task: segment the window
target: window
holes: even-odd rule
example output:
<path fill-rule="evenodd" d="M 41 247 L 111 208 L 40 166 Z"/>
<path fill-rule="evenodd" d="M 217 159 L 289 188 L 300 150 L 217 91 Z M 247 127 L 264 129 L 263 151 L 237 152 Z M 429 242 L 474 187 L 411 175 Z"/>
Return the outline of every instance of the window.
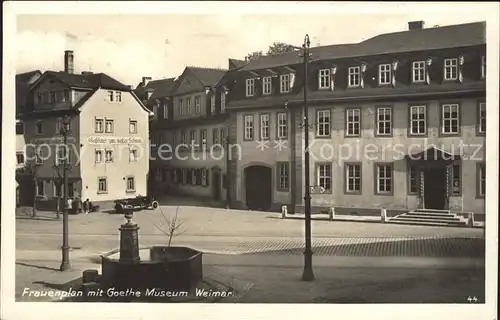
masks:
<path fill-rule="evenodd" d="M 95 152 L 95 163 L 99 163 L 103 162 L 103 150 L 100 150 L 96 149 Z"/>
<path fill-rule="evenodd" d="M 331 178 L 332 173 L 331 171 L 332 169 L 330 164 L 319 164 L 318 163 L 316 172 L 317 178 L 317 185 L 323 187 L 326 191 L 327 192 L 331 192 L 332 190 Z"/>
<path fill-rule="evenodd" d="M 39 105 L 42 104 L 42 93 L 40 92 L 38 92 L 37 97 L 37 102 Z"/>
<path fill-rule="evenodd" d="M 392 165 L 388 164 L 377 164 L 376 167 L 376 171 L 377 175 L 376 184 L 377 185 L 376 192 L 378 194 L 387 194 L 392 193 Z"/>
<path fill-rule="evenodd" d="M 460 196 L 461 194 L 461 168 L 460 164 L 453 164 L 450 169 L 451 169 L 450 176 L 451 174 L 451 195 L 454 196 Z"/>
<path fill-rule="evenodd" d="M 412 63 L 412 82 L 415 83 L 420 83 L 425 82 L 425 76 L 426 78 L 425 69 L 425 61 L 416 61 Z"/>
<path fill-rule="evenodd" d="M 222 143 L 223 141 L 226 137 L 225 135 L 225 131 L 224 128 L 221 128 L 220 131 L 220 138 Z"/>
<path fill-rule="evenodd" d="M 194 130 L 190 131 L 190 142 L 191 146 L 195 146 L 196 144 L 196 132 L 197 131 Z"/>
<path fill-rule="evenodd" d="M 361 113 L 361 109 L 347 109 L 346 124 L 346 128 L 347 130 L 346 135 L 349 136 L 360 136 L 361 121 L 360 117 Z"/>
<path fill-rule="evenodd" d="M 37 196 L 43 197 L 44 195 L 45 197 L 45 185 L 44 180 L 37 180 Z"/>
<path fill-rule="evenodd" d="M 188 172 L 186 168 L 184 168 L 181 170 L 182 174 L 182 183 L 185 184 L 187 183 L 188 177 Z"/>
<path fill-rule="evenodd" d="M 126 182 L 127 182 L 126 189 L 127 192 L 134 192 L 135 190 L 135 181 L 134 177 L 127 177 Z"/>
<path fill-rule="evenodd" d="M 173 182 L 176 183 L 178 183 L 179 182 L 178 177 L 179 179 L 178 170 L 179 169 L 173 169 L 171 172 L 172 176 L 172 178 L 171 176 Z"/>
<path fill-rule="evenodd" d="M 382 136 L 384 136 L 391 135 L 392 131 L 392 109 L 388 107 L 380 107 L 378 108 L 377 109 L 377 126 L 376 130 L 377 135 Z"/>
<path fill-rule="evenodd" d="M 458 78 L 458 59 L 454 58 L 452 59 L 445 59 L 444 62 L 444 80 L 457 80 Z"/>
<path fill-rule="evenodd" d="M 108 91 L 108 98 L 110 102 L 113 102 L 114 100 L 114 92 L 112 91 Z"/>
<path fill-rule="evenodd" d="M 487 133 L 486 132 L 486 103 L 482 102 L 478 104 L 478 133 L 483 134 Z"/>
<path fill-rule="evenodd" d="M 105 122 L 105 132 L 108 133 L 113 133 L 114 121 L 110 119 L 106 119 Z"/>
<path fill-rule="evenodd" d="M 112 163 L 113 161 L 113 150 L 105 150 L 105 162 L 108 163 Z"/>
<path fill-rule="evenodd" d="M 172 132 L 172 147 L 176 147 L 177 143 L 176 145 L 177 141 L 177 137 L 175 132 Z"/>
<path fill-rule="evenodd" d="M 442 106 L 442 111 L 441 134 L 459 134 L 459 104 L 446 104 Z"/>
<path fill-rule="evenodd" d="M 200 96 L 196 96 L 194 100 L 195 100 L 195 113 L 197 114 L 201 113 L 201 101 L 200 103 L 201 99 Z"/>
<path fill-rule="evenodd" d="M 136 162 L 138 158 L 138 150 L 134 149 L 130 149 L 129 152 L 129 161 L 132 162 Z"/>
<path fill-rule="evenodd" d="M 348 70 L 348 86 L 351 87 L 356 87 L 360 86 L 360 67 L 358 66 L 354 67 L 349 67 Z"/>
<path fill-rule="evenodd" d="M 330 119 L 331 113 L 330 115 L 330 110 L 318 110 L 317 113 L 317 128 L 316 135 L 319 137 L 329 137 L 331 133 L 330 124 Z"/>
<path fill-rule="evenodd" d="M 288 93 L 290 90 L 290 74 L 283 74 L 285 75 L 280 75 L 280 93 Z"/>
<path fill-rule="evenodd" d="M 271 94 L 271 76 L 266 76 L 268 77 L 263 77 L 262 86 L 263 84 L 263 94 L 267 95 Z"/>
<path fill-rule="evenodd" d="M 425 135 L 426 133 L 426 107 L 427 106 L 424 105 L 420 106 L 410 106 L 410 134 L 413 135 Z"/>
<path fill-rule="evenodd" d="M 287 114 L 283 112 L 284 113 L 278 113 L 277 116 L 277 138 L 280 139 L 287 139 L 288 135 L 287 120 Z"/>
<path fill-rule="evenodd" d="M 408 170 L 408 193 L 411 194 L 416 194 L 418 193 L 419 185 L 419 174 L 418 167 L 409 165 Z"/>
<path fill-rule="evenodd" d="M 43 128 L 42 123 L 41 121 L 37 121 L 36 126 L 36 133 L 37 135 L 41 135 L 43 132 Z"/>
<path fill-rule="evenodd" d="M 207 131 L 208 130 L 204 129 L 200 131 L 200 142 L 203 150 L 206 150 L 207 144 Z"/>
<path fill-rule="evenodd" d="M 260 117 L 260 139 L 263 140 L 268 140 L 269 138 L 269 114 L 261 114 Z"/>
<path fill-rule="evenodd" d="M 212 129 L 212 144 L 214 145 L 218 145 L 219 143 L 219 139 L 218 135 L 219 131 L 217 128 L 213 128 L 215 129 Z"/>
<path fill-rule="evenodd" d="M 24 164 L 25 160 L 24 153 L 22 152 L 16 152 L 16 157 L 17 163 L 18 165 L 23 164 Z"/>
<path fill-rule="evenodd" d="M 104 122 L 103 119 L 95 119 L 95 133 L 102 133 L 104 130 L 104 124 L 103 126 Z"/>
<path fill-rule="evenodd" d="M 345 177 L 346 189 L 345 189 L 347 193 L 360 193 L 362 189 L 361 188 L 361 164 L 351 164 L 347 163 L 345 166 Z"/>
<path fill-rule="evenodd" d="M 169 113 L 167 102 L 164 101 L 163 104 L 163 117 L 164 119 L 168 119 L 168 111 Z"/>
<path fill-rule="evenodd" d="M 54 181 L 53 185 L 54 187 L 54 191 L 53 193 L 55 197 L 63 197 L 63 191 L 62 193 L 63 185 Z"/>
<path fill-rule="evenodd" d="M 135 120 L 129 120 L 129 133 L 136 134 L 137 132 L 137 121 Z"/>
<path fill-rule="evenodd" d="M 179 115 L 182 115 L 184 110 L 183 101 L 184 100 L 180 99 L 178 101 L 178 109 Z"/>
<path fill-rule="evenodd" d="M 66 88 L 63 92 L 63 102 L 69 102 L 70 99 L 69 94 L 69 90 L 67 89 Z"/>
<path fill-rule="evenodd" d="M 55 165 L 59 165 L 65 162 L 69 164 L 71 164 L 71 151 L 69 147 L 65 147 L 64 145 L 60 146 L 56 146 L 55 161 Z"/>
<path fill-rule="evenodd" d="M 486 60 L 485 56 L 482 56 L 481 59 L 481 79 L 485 79 L 486 73 Z"/>
<path fill-rule="evenodd" d="M 391 82 L 391 64 L 382 64 L 380 65 L 379 66 L 379 85 L 383 85 L 390 84 Z"/>
<path fill-rule="evenodd" d="M 187 133 L 184 131 L 182 131 L 181 134 L 181 144 L 187 145 Z"/>
<path fill-rule="evenodd" d="M 23 135 L 24 133 L 24 123 L 22 122 L 16 122 L 16 135 Z"/>
<path fill-rule="evenodd" d="M 289 163 L 287 162 L 282 162 L 284 163 L 279 163 L 277 164 L 278 174 L 278 190 L 281 191 L 288 191 L 289 189 L 289 174 L 290 176 L 289 169 Z"/>
<path fill-rule="evenodd" d="M 216 97 L 213 93 L 211 96 L 211 113 L 214 114 L 215 114 L 216 104 Z"/>
<path fill-rule="evenodd" d="M 115 92 L 115 98 L 116 102 L 121 102 L 122 100 L 122 93 L 120 92 Z"/>
<path fill-rule="evenodd" d="M 50 91 L 50 103 L 55 103 L 56 101 L 56 92 L 52 91 Z"/>
<path fill-rule="evenodd" d="M 486 182 L 485 175 L 486 177 L 486 171 L 485 164 L 481 164 L 483 163 L 479 164 L 478 165 L 478 172 L 477 176 L 478 182 L 478 195 L 479 197 L 483 197 L 485 196 Z"/>
<path fill-rule="evenodd" d="M 202 186 L 206 186 L 208 185 L 208 181 L 207 170 L 204 168 L 202 168 L 201 171 L 201 184 Z"/>
<path fill-rule="evenodd" d="M 248 115 L 244 117 L 244 139 L 247 140 L 253 140 L 254 138 L 254 119 L 252 115 Z"/>
<path fill-rule="evenodd" d="M 319 89 L 328 89 L 330 86 L 330 69 L 320 69 L 319 72 Z"/>
<path fill-rule="evenodd" d="M 154 105 L 153 107 L 153 111 L 152 109 L 155 119 L 158 115 L 158 105 Z"/>
<path fill-rule="evenodd" d="M 107 178 L 98 178 L 98 193 L 107 193 Z"/>
<path fill-rule="evenodd" d="M 43 92 L 43 103 L 49 103 L 50 101 L 50 92 Z"/>
<path fill-rule="evenodd" d="M 225 111 L 225 103 L 226 99 L 225 101 L 226 96 L 225 93 L 221 93 L 221 112 Z"/>
<path fill-rule="evenodd" d="M 186 98 L 187 102 L 187 112 L 188 114 L 192 114 L 192 99 L 193 98 L 190 97 Z"/>
<path fill-rule="evenodd" d="M 246 79 L 246 95 L 247 97 L 254 96 L 255 94 L 255 79 L 251 78 L 252 79 Z"/>

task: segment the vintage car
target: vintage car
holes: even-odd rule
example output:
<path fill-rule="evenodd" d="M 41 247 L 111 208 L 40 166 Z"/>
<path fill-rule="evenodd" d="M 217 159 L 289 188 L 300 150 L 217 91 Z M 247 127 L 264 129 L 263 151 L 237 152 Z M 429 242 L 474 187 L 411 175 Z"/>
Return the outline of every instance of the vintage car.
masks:
<path fill-rule="evenodd" d="M 138 211 L 146 209 L 157 209 L 160 203 L 152 196 L 143 196 L 139 195 L 135 198 L 121 199 L 115 201 L 115 212 L 121 214 L 125 213 L 127 211 Z"/>

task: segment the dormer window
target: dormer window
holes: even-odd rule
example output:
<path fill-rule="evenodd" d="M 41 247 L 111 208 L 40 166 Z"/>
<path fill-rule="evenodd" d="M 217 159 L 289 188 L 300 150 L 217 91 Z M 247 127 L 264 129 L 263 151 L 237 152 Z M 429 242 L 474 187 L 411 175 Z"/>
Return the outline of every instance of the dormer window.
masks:
<path fill-rule="evenodd" d="M 194 98 L 195 104 L 195 113 L 197 114 L 201 113 L 201 100 L 200 96 L 195 96 L 195 100 Z"/>
<path fill-rule="evenodd" d="M 379 85 L 386 85 L 391 84 L 391 64 L 383 64 L 379 65 Z"/>
<path fill-rule="evenodd" d="M 212 94 L 211 97 L 211 113 L 214 114 L 215 112 L 216 102 L 216 98 L 215 94 Z"/>
<path fill-rule="evenodd" d="M 320 69 L 319 72 L 319 89 L 328 89 L 330 86 L 330 69 Z"/>
<path fill-rule="evenodd" d="M 255 79 L 253 78 L 249 78 L 251 79 L 246 79 L 246 96 L 249 97 L 254 96 L 255 94 Z"/>
<path fill-rule="evenodd" d="M 348 87 L 358 87 L 360 86 L 361 72 L 359 65 L 354 67 L 349 67 L 348 70 Z"/>
<path fill-rule="evenodd" d="M 263 77 L 262 85 L 263 87 L 263 93 L 264 95 L 268 95 L 271 94 L 271 77 L 269 76 L 265 77 Z"/>
<path fill-rule="evenodd" d="M 450 59 L 445 59 L 444 62 L 444 80 L 457 80 L 458 78 L 458 59 L 454 58 Z"/>
<path fill-rule="evenodd" d="M 290 74 L 285 74 L 280 76 L 280 93 L 288 93 L 290 90 Z"/>
<path fill-rule="evenodd" d="M 485 56 L 482 56 L 481 59 L 481 79 L 485 79 L 486 73 L 486 61 Z"/>
<path fill-rule="evenodd" d="M 191 97 L 187 97 L 189 98 L 186 98 L 187 102 L 187 113 L 190 114 L 192 113 L 192 102 L 191 104 L 192 100 Z"/>
<path fill-rule="evenodd" d="M 224 112 L 226 107 L 225 104 L 226 95 L 223 91 L 221 94 L 221 103 L 220 108 L 221 112 Z"/>
<path fill-rule="evenodd" d="M 425 82 L 426 78 L 425 70 L 426 71 L 425 65 L 426 61 L 414 61 L 412 64 L 412 82 L 415 83 L 421 83 Z"/>
<path fill-rule="evenodd" d="M 184 109 L 183 104 L 183 99 L 179 99 L 178 102 L 178 109 L 179 115 L 182 115 L 184 110 L 182 109 Z"/>

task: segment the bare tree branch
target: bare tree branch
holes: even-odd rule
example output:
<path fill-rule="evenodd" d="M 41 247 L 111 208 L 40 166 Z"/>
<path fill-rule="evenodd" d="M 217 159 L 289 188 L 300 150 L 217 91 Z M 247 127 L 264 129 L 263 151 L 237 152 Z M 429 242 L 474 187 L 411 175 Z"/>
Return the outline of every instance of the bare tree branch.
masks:
<path fill-rule="evenodd" d="M 162 232 L 162 233 L 168 237 L 168 246 L 170 246 L 174 237 L 183 234 L 186 230 L 179 231 L 186 221 L 179 219 L 178 215 L 179 207 L 176 208 L 175 216 L 173 218 L 170 216 L 165 214 L 160 207 L 160 212 L 163 218 L 162 225 L 154 224 L 156 228 Z"/>

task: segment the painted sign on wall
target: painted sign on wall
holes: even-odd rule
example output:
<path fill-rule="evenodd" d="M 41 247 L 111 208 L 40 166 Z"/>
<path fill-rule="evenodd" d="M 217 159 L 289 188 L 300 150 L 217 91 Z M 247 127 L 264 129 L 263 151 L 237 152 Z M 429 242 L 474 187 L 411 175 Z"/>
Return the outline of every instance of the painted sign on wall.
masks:
<path fill-rule="evenodd" d="M 141 144 L 143 143 L 143 139 L 139 137 L 125 137 L 103 136 L 90 136 L 87 140 L 88 143 L 93 145 L 98 144 L 123 145 L 134 144 Z"/>

